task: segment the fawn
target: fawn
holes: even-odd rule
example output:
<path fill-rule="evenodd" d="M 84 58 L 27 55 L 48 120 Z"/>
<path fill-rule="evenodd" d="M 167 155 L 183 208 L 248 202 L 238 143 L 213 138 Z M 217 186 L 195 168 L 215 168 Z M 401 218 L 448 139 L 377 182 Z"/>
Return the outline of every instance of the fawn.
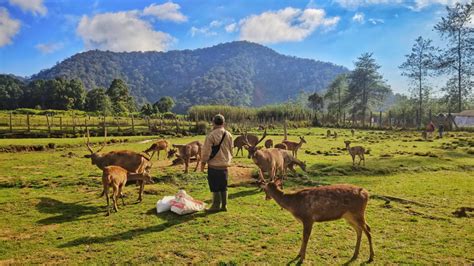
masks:
<path fill-rule="evenodd" d="M 365 167 L 365 158 L 364 156 L 365 150 L 362 146 L 358 146 L 350 147 L 350 141 L 344 141 L 346 148 L 349 152 L 352 158 L 353 164 L 354 166 L 355 164 L 355 158 L 356 154 L 359 158 L 359 162 L 358 164 L 359 166 L 362 160 L 364 161 L 363 164 Z"/>

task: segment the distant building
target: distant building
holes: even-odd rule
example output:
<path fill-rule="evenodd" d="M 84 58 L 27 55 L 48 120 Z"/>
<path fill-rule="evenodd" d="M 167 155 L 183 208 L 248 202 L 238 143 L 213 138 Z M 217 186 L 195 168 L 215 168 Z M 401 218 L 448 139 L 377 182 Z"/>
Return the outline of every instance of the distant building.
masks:
<path fill-rule="evenodd" d="M 474 110 L 466 110 L 459 113 L 455 113 L 451 114 L 454 116 L 454 121 L 458 128 L 459 127 L 474 127 Z"/>

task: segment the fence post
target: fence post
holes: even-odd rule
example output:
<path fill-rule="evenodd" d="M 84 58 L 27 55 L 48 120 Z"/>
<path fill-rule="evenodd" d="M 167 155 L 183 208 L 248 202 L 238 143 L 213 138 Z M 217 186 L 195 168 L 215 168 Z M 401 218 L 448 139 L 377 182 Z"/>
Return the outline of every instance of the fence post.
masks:
<path fill-rule="evenodd" d="M 9 117 L 9 127 L 10 133 L 13 133 L 12 118 L 12 112 L 10 112 Z"/>
<path fill-rule="evenodd" d="M 134 116 L 135 115 L 131 114 L 132 129 L 132 133 L 135 133 L 134 122 Z"/>
<path fill-rule="evenodd" d="M 73 115 L 72 118 L 72 124 L 73 134 L 77 133 L 76 132 L 75 128 L 76 130 L 76 122 L 75 115 Z"/>
<path fill-rule="evenodd" d="M 27 113 L 27 132 L 30 132 L 30 115 L 31 114 Z"/>
<path fill-rule="evenodd" d="M 176 134 L 180 133 L 179 132 L 179 125 L 178 118 L 175 118 L 176 128 Z"/>
<path fill-rule="evenodd" d="M 382 126 L 382 111 L 380 111 L 379 116 L 379 127 L 381 130 Z"/>
<path fill-rule="evenodd" d="M 48 114 L 44 115 L 46 116 L 47 125 L 48 129 L 48 132 L 51 133 L 51 127 Z"/>
<path fill-rule="evenodd" d="M 61 132 L 63 128 L 62 125 L 62 117 L 59 117 L 59 122 L 60 120 L 59 124 L 60 122 L 60 130 Z"/>

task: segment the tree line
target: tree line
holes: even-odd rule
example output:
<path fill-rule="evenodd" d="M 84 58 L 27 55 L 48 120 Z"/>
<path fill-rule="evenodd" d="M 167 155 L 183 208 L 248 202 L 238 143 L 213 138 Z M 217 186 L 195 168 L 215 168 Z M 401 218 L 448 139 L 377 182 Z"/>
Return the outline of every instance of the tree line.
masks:
<path fill-rule="evenodd" d="M 139 111 L 135 100 L 130 94 L 127 84 L 122 79 L 114 79 L 108 88 L 99 87 L 86 92 L 82 82 L 78 79 L 68 79 L 61 77 L 49 80 L 36 80 L 26 83 L 14 77 L 7 75 L 0 75 L 0 110 L 11 110 L 19 108 L 49 109 L 64 110 L 80 110 L 98 113 L 102 115 L 125 115 Z M 169 97 L 163 97 L 153 105 L 145 104 L 140 110 L 142 114 L 147 115 L 168 112 L 174 107 L 174 101 Z"/>

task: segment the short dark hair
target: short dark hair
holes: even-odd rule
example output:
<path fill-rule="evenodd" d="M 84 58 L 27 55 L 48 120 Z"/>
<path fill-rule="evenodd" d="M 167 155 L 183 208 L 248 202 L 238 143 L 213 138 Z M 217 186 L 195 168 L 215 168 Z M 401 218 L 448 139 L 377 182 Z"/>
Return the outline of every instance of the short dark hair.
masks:
<path fill-rule="evenodd" d="M 223 115 L 219 114 L 218 113 L 215 117 L 214 115 L 213 122 L 216 125 L 223 125 L 225 121 L 225 119 Z"/>

